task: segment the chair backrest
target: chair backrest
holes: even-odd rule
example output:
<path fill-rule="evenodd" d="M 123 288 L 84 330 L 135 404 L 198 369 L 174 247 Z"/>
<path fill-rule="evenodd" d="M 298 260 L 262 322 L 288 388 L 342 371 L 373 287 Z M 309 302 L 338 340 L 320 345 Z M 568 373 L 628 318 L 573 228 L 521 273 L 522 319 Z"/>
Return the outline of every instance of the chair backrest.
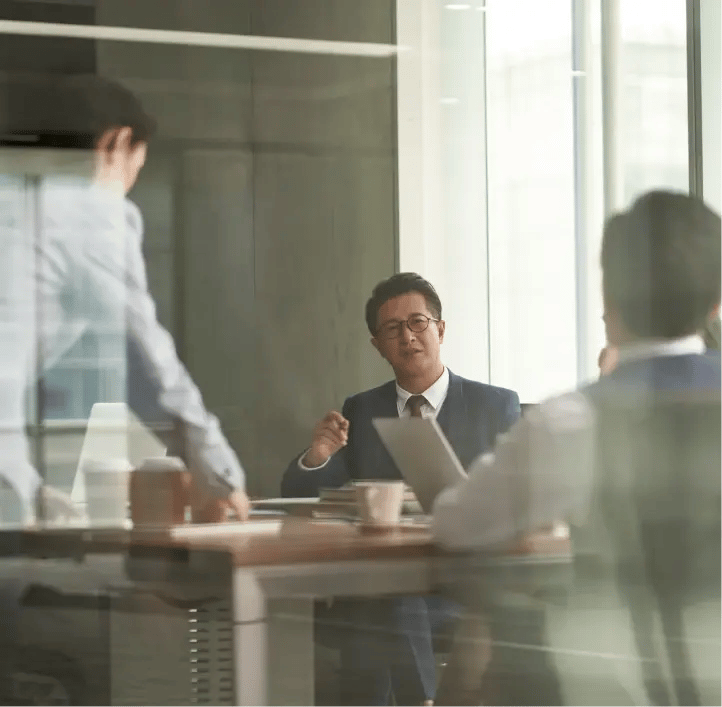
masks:
<path fill-rule="evenodd" d="M 651 639 L 656 615 L 660 618 L 677 701 L 682 704 L 700 704 L 687 649 L 689 639 L 682 616 L 686 608 L 699 601 L 720 602 L 721 507 L 720 502 L 720 391 L 647 393 L 642 397 L 597 401 L 599 450 L 596 492 L 598 516 L 610 541 L 611 561 L 620 594 L 627 601 L 649 695 L 656 704 L 670 704 L 674 702 L 662 676 L 663 660 Z"/>
<path fill-rule="evenodd" d="M 600 511 L 615 548 L 620 572 L 643 570 L 645 579 L 659 596 L 688 600 L 693 597 L 720 595 L 720 407 L 719 394 L 713 400 L 680 393 L 660 396 L 641 405 L 630 406 L 614 404 L 599 408 L 599 456 L 597 491 Z"/>

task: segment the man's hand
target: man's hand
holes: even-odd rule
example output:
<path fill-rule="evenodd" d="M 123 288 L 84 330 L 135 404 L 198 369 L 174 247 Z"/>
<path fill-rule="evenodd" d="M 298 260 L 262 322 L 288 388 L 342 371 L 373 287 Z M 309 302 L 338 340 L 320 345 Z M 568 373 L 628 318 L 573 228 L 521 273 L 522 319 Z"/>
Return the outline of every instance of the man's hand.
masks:
<path fill-rule="evenodd" d="M 227 520 L 229 511 L 235 514 L 236 518 L 241 521 L 247 521 L 250 508 L 250 502 L 246 494 L 243 490 L 238 489 L 234 491 L 225 499 L 212 499 L 200 507 L 191 503 L 192 507 L 192 511 L 193 521 L 202 523 L 223 522 Z"/>
<path fill-rule="evenodd" d="M 75 505 L 69 495 L 54 487 L 50 486 L 42 486 L 39 490 L 39 501 L 42 518 L 45 522 L 61 525 L 64 523 L 69 523 L 73 520 L 79 520 L 84 516 L 81 512 Z"/>
<path fill-rule="evenodd" d="M 132 131 L 130 127 L 109 128 L 100 136 L 95 149 L 95 183 L 118 192 L 124 195 L 132 188 L 145 161 L 147 146 L 142 142 L 132 145 Z"/>
<path fill-rule="evenodd" d="M 347 444 L 348 438 L 349 421 L 336 411 L 332 410 L 316 424 L 311 447 L 302 462 L 307 466 L 316 467 L 324 464 L 329 457 L 336 453 L 339 449 Z"/>
<path fill-rule="evenodd" d="M 229 497 L 225 501 L 227 510 L 234 512 L 238 520 L 243 521 L 248 519 L 250 508 L 250 501 L 245 491 L 239 489 L 231 493 Z"/>

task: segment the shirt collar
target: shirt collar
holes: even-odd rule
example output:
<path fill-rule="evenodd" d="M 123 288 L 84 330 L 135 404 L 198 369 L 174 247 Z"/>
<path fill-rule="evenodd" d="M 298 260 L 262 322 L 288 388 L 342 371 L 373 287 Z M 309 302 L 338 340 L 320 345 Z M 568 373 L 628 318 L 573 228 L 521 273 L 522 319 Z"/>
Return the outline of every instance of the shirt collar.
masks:
<path fill-rule="evenodd" d="M 705 345 L 701 336 L 695 334 L 677 339 L 653 340 L 638 342 L 621 347 L 619 351 L 619 363 L 664 356 L 675 356 L 695 354 L 702 354 L 705 350 Z"/>
<path fill-rule="evenodd" d="M 444 370 L 440 377 L 426 390 L 421 393 L 426 399 L 429 405 L 437 412 L 446 397 L 449 386 L 449 370 L 444 366 Z M 399 411 L 404 410 L 407 401 L 412 394 L 401 387 L 397 382 L 396 384 L 397 404 Z"/>

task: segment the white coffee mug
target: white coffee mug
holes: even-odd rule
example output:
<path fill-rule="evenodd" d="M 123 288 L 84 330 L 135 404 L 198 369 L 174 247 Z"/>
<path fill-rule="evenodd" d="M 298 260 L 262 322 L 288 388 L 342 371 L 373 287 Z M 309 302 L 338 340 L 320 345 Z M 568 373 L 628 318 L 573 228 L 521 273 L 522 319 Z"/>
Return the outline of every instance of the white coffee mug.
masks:
<path fill-rule="evenodd" d="M 355 492 L 359 516 L 363 525 L 383 527 L 399 524 L 404 492 L 404 483 L 400 481 L 365 481 L 355 483 Z"/>

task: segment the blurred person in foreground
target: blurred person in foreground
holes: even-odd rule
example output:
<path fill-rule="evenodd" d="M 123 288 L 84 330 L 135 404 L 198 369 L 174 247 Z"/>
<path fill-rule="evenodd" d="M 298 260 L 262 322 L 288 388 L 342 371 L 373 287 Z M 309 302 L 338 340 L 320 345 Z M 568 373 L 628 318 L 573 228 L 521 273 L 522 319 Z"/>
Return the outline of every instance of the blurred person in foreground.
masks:
<path fill-rule="evenodd" d="M 144 164 L 155 121 L 146 114 L 136 97 L 121 85 L 95 77 L 72 77 L 53 84 L 55 100 L 47 99 L 47 111 L 53 111 L 77 133 L 92 134 L 94 141 L 94 172 L 90 185 L 63 177 L 46 180 L 41 190 L 37 241 L 15 220 L 3 233 L 0 315 L 0 479 L 19 498 L 19 522 L 32 521 L 38 498 L 45 504 L 45 518 L 73 513 L 72 504 L 58 491 L 42 487 L 40 477 L 30 460 L 25 432 L 25 394 L 34 377 L 49 369 L 89 329 L 109 328 L 120 333 L 135 364 L 128 388 L 144 391 L 144 403 L 166 414 L 177 425 L 183 457 L 193 477 L 197 502 L 208 508 L 208 516 L 221 517 L 221 510 L 232 509 L 241 520 L 249 515 L 243 469 L 221 431 L 218 420 L 204 408 L 200 392 L 178 358 L 171 335 L 158 323 L 154 302 L 149 293 L 142 250 L 143 226 L 140 211 L 127 197 Z M 121 342 L 118 355 L 127 353 Z"/>
<path fill-rule="evenodd" d="M 573 553 L 594 559 L 577 573 L 585 596 L 574 616 L 571 604 L 566 611 L 567 623 L 578 622 L 577 633 L 555 655 L 567 704 L 647 704 L 720 704 L 720 354 L 707 349 L 699 332 L 718 316 L 720 299 L 720 217 L 703 203 L 686 194 L 654 191 L 641 196 L 630 209 L 613 216 L 605 226 L 602 245 L 604 317 L 609 345 L 617 349 L 616 365 L 602 358 L 604 375 L 595 383 L 545 402 L 521 419 L 497 445 L 494 453 L 479 460 L 464 483 L 441 493 L 434 506 L 434 532 L 439 543 L 452 548 L 503 548 L 506 543 L 562 518 L 570 522 Z"/>
<path fill-rule="evenodd" d="M 355 394 L 345 401 L 341 412 L 331 411 L 316 424 L 309 449 L 292 460 L 282 479 L 283 496 L 317 496 L 321 487 L 338 487 L 352 480 L 377 479 L 402 480 L 401 473 L 387 452 L 371 421 L 376 417 L 419 417 L 436 419 L 464 467 L 468 466 L 477 456 L 492 447 L 497 436 L 506 431 L 519 415 L 519 398 L 514 391 L 469 380 L 450 371 L 443 363 L 441 349 L 446 331 L 441 301 L 433 285 L 416 273 L 398 273 L 376 285 L 366 305 L 366 323 L 374 347 L 393 369 L 394 379 L 374 389 Z M 433 633 L 454 619 L 455 608 L 437 596 L 403 596 L 397 597 L 337 602 L 331 612 L 350 625 L 341 644 L 342 704 L 389 704 L 392 693 L 396 704 L 420 704 L 434 700 L 436 689 L 436 663 L 433 650 Z"/>

